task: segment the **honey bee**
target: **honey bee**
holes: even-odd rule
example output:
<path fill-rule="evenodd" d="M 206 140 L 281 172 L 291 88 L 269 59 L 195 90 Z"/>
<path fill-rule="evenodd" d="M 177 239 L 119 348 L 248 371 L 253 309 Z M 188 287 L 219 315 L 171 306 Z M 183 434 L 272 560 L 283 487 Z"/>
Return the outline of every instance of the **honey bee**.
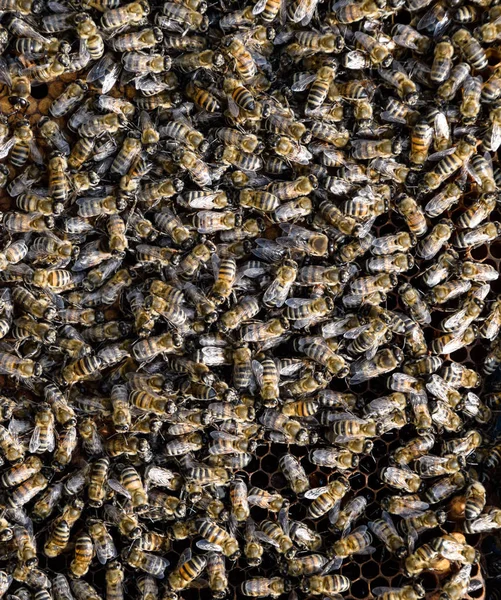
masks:
<path fill-rule="evenodd" d="M 299 461 L 293 456 L 289 454 L 284 454 L 279 461 L 279 466 L 287 480 L 292 490 L 297 494 L 302 494 L 310 488 L 310 485 L 304 469 Z M 252 489 L 251 494 L 252 496 Z"/>
<path fill-rule="evenodd" d="M 367 505 L 367 500 L 362 496 L 357 496 L 347 502 L 343 509 L 340 509 L 339 504 L 335 507 L 330 516 L 331 526 L 334 532 L 339 532 L 343 534 L 348 533 L 351 529 L 352 524 L 361 516 Z"/>
<path fill-rule="evenodd" d="M 468 30 L 461 28 L 454 33 L 451 39 L 453 44 L 461 53 L 466 62 L 475 70 L 482 71 L 487 67 L 488 61 L 484 50 L 478 41 L 471 34 Z"/>
<path fill-rule="evenodd" d="M 425 499 L 431 504 L 435 504 L 450 496 L 455 492 L 460 490 L 465 486 L 466 482 L 464 475 L 459 472 L 452 475 L 444 477 L 431 485 L 425 492 Z"/>
<path fill-rule="evenodd" d="M 93 542 L 96 556 L 101 564 L 105 564 L 117 556 L 117 551 L 114 544 L 113 539 L 103 522 L 97 519 L 91 519 L 87 522 L 89 533 Z"/>
<path fill-rule="evenodd" d="M 457 600 L 466 594 L 470 586 L 470 582 L 471 564 L 467 564 L 462 566 L 460 570 L 447 581 L 443 586 L 441 591 L 441 595 L 444 599 L 451 600 Z"/>
<path fill-rule="evenodd" d="M 407 553 L 407 548 L 403 538 L 399 535 L 395 526 L 388 512 L 382 511 L 382 518 L 369 523 L 369 528 L 384 544 L 388 551 L 401 558 Z"/>
<path fill-rule="evenodd" d="M 419 96 L 416 85 L 408 76 L 404 69 L 399 65 L 395 68 L 397 62 L 393 62 L 393 68 L 390 70 L 379 68 L 379 74 L 385 82 L 396 90 L 401 100 L 410 106 L 413 106 L 417 103 Z"/>
<path fill-rule="evenodd" d="M 237 539 L 234 536 L 209 519 L 197 519 L 196 524 L 199 533 L 203 539 L 195 544 L 201 549 L 221 552 L 232 560 L 236 560 L 240 555 L 240 551 Z"/>
<path fill-rule="evenodd" d="M 159 579 L 163 579 L 165 570 L 170 563 L 166 558 L 140 550 L 136 539 L 130 548 L 124 550 L 123 557 L 127 564 L 142 571 Z"/>
<path fill-rule="evenodd" d="M 288 582 L 282 578 L 278 577 L 267 578 L 263 577 L 257 577 L 244 581 L 241 586 L 241 592 L 244 596 L 260 598 L 268 597 L 273 598 L 277 598 L 290 590 Z"/>
<path fill-rule="evenodd" d="M 340 478 L 324 487 L 307 490 L 304 495 L 305 497 L 314 501 L 308 506 L 308 514 L 310 518 L 319 518 L 334 509 L 338 505 L 349 490 L 349 484 L 346 479 Z"/>
<path fill-rule="evenodd" d="M 393 370 L 399 366 L 403 361 L 403 353 L 398 347 L 392 350 L 388 349 L 383 349 L 377 352 L 375 356 L 371 359 L 363 359 L 352 364 L 351 372 L 353 375 L 350 380 L 351 384 L 357 384 Z"/>
<path fill-rule="evenodd" d="M 393 453 L 393 459 L 397 464 L 406 465 L 424 455 L 432 449 L 435 443 L 435 438 L 432 433 L 427 433 L 422 436 L 413 439 Z"/>
<path fill-rule="evenodd" d="M 207 563 L 207 558 L 204 556 L 196 556 L 192 557 L 190 549 L 188 548 L 180 556 L 177 566 L 168 576 L 168 587 L 174 592 L 180 591 L 189 587 L 195 579 L 197 579 L 205 568 Z"/>
<path fill-rule="evenodd" d="M 487 511 L 483 513 L 476 519 L 465 523 L 465 532 L 471 534 L 486 532 L 492 531 L 501 527 L 501 514 L 498 509 L 494 507 L 490 507 Z"/>
<path fill-rule="evenodd" d="M 94 549 L 91 537 L 87 533 L 83 532 L 76 538 L 75 547 L 75 555 L 73 560 L 70 565 L 70 571 L 74 578 L 78 578 L 83 576 L 87 573 L 94 554 Z"/>

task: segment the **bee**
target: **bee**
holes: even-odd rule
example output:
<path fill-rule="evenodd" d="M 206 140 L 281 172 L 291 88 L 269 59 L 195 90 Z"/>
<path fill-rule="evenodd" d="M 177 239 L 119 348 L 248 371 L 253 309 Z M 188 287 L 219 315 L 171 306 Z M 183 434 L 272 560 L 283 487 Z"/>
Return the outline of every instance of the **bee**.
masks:
<path fill-rule="evenodd" d="M 460 457 L 456 458 L 455 456 L 449 457 L 437 457 L 429 455 L 425 455 L 418 458 L 415 463 L 416 472 L 423 478 L 434 477 L 453 473 L 457 473 L 460 469 L 464 467 L 464 460 Z"/>
<path fill-rule="evenodd" d="M 485 339 L 487 339 L 491 341 L 495 340 L 501 328 L 501 305 L 499 299 L 496 299 L 491 305 L 489 313 L 484 321 L 481 325 L 479 329 L 479 335 Z"/>
<path fill-rule="evenodd" d="M 209 586 L 214 597 L 217 598 L 224 598 L 228 592 L 228 579 L 225 567 L 225 560 L 223 556 L 216 552 L 208 554 L 207 564 L 207 568 L 209 579 Z"/>
<path fill-rule="evenodd" d="M 468 76 L 464 81 L 462 85 L 462 101 L 460 107 L 460 111 L 464 124 L 470 124 L 475 122 L 480 111 L 480 104 L 483 87 L 483 83 L 481 77 L 476 77 Z"/>
<path fill-rule="evenodd" d="M 268 597 L 273 598 L 277 598 L 290 590 L 290 586 L 287 580 L 280 577 L 264 578 L 266 577 L 257 577 L 244 581 L 241 585 L 241 592 L 244 596 L 260 598 Z"/>
<path fill-rule="evenodd" d="M 333 544 L 329 554 L 332 558 L 330 565 L 332 569 L 339 568 L 343 560 L 344 559 L 360 553 L 365 554 L 369 554 L 374 551 L 371 545 L 372 537 L 366 526 L 360 526 L 337 541 Z"/>
<path fill-rule="evenodd" d="M 336 69 L 328 66 L 324 66 L 319 69 L 316 74 L 310 75 L 307 74 L 294 83 L 291 88 L 293 92 L 300 92 L 304 90 L 309 86 L 309 90 L 305 110 L 306 115 L 314 114 L 322 105 L 326 99 L 330 86 L 336 75 Z"/>
<path fill-rule="evenodd" d="M 145 576 L 144 578 L 140 578 L 137 582 L 137 586 L 140 592 L 142 600 L 158 600 L 158 586 L 156 580 L 151 576 Z"/>
<path fill-rule="evenodd" d="M 140 550 L 136 539 L 131 547 L 123 550 L 123 557 L 127 564 L 159 579 L 163 579 L 165 570 L 170 563 L 166 558 Z"/>
<path fill-rule="evenodd" d="M 481 101 L 489 103 L 493 103 L 498 99 L 500 95 L 499 88 L 499 83 L 501 72 L 498 68 L 495 68 L 489 78 L 482 84 L 481 97 Z"/>
<path fill-rule="evenodd" d="M 399 366 L 403 361 L 403 352 L 398 348 L 394 348 L 393 350 L 385 349 L 378 351 L 372 359 L 363 359 L 352 364 L 351 372 L 353 375 L 349 381 L 353 384 L 357 384 L 393 370 Z"/>
<path fill-rule="evenodd" d="M 281 204 L 278 198 L 269 192 L 249 190 L 241 190 L 239 198 L 239 202 L 240 206 L 257 210 L 260 212 L 272 212 Z"/>
<path fill-rule="evenodd" d="M 117 552 L 112 538 L 103 522 L 97 519 L 91 519 L 87 522 L 89 533 L 93 542 L 96 555 L 101 564 L 106 564 L 107 561 L 111 560 L 117 556 Z"/>
<path fill-rule="evenodd" d="M 359 31 L 355 33 L 356 47 L 365 51 L 369 57 L 372 65 L 374 66 L 379 65 L 386 68 L 390 66 L 393 60 L 393 57 L 389 49 L 386 45 L 381 43 L 375 38 L 363 32 Z"/>
<path fill-rule="evenodd" d="M 209 519 L 196 519 L 196 526 L 199 533 L 203 539 L 196 544 L 199 548 L 212 551 L 221 552 L 232 560 L 236 560 L 240 555 L 240 551 L 237 539 L 233 535 L 225 530 Z"/>
<path fill-rule="evenodd" d="M 482 71 L 487 67 L 488 63 L 487 57 L 484 50 L 479 42 L 471 34 L 468 30 L 461 28 L 454 33 L 451 38 L 454 45 L 460 52 L 467 63 L 475 70 Z"/>
<path fill-rule="evenodd" d="M 207 563 L 207 558 L 204 556 L 196 556 L 192 557 L 190 549 L 188 548 L 180 556 L 177 566 L 168 576 L 168 586 L 172 591 L 177 592 L 189 587 L 192 583 L 202 572 L 205 568 Z"/>
<path fill-rule="evenodd" d="M 457 600 L 466 594 L 470 585 L 471 564 L 467 564 L 462 566 L 460 570 L 447 581 L 443 586 L 441 591 L 441 595 L 444 600 Z"/>
<path fill-rule="evenodd" d="M 50 558 L 54 558 L 60 555 L 67 547 L 70 537 L 70 527 L 67 522 L 63 520 L 60 520 L 54 524 L 47 540 L 44 546 L 44 554 Z"/>
<path fill-rule="evenodd" d="M 435 504 L 447 498 L 456 492 L 462 490 L 466 483 L 464 475 L 458 472 L 451 475 L 441 478 L 431 485 L 425 492 L 425 499 L 431 504 Z"/>
<path fill-rule="evenodd" d="M 405 220 L 408 227 L 412 234 L 417 237 L 421 237 L 426 233 L 428 228 L 425 216 L 422 210 L 412 198 L 403 194 L 395 201 L 398 212 L 400 213 Z"/>
<path fill-rule="evenodd" d="M 396 90 L 401 100 L 410 106 L 414 106 L 417 102 L 419 98 L 416 85 L 408 76 L 400 65 L 397 69 L 388 70 L 380 67 L 379 70 L 379 74 L 385 82 Z"/>
<path fill-rule="evenodd" d="M 460 231 L 455 234 L 451 243 L 456 247 L 461 248 L 474 248 L 486 243 L 490 243 L 498 237 L 501 230 L 501 225 L 495 221 L 472 227 L 472 229 Z M 487 212 L 490 213 L 490 208 Z"/>
<path fill-rule="evenodd" d="M 404 467 L 400 468 L 396 467 L 386 467 L 381 471 L 380 476 L 381 480 L 389 485 L 403 490 L 411 494 L 418 492 L 420 490 L 422 483 L 420 476 L 413 472 L 409 469 Z"/>
<path fill-rule="evenodd" d="M 279 461 L 279 466 L 287 480 L 292 490 L 297 494 L 303 494 L 306 490 L 310 489 L 310 485 L 304 469 L 299 461 L 293 456 L 289 454 L 284 454 Z M 251 489 L 250 496 L 255 495 Z"/>
<path fill-rule="evenodd" d="M 429 260 L 435 257 L 442 248 L 445 243 L 450 239 L 453 231 L 453 223 L 446 219 L 436 224 L 428 236 L 419 242 L 416 248 L 416 254 L 425 260 Z"/>
<path fill-rule="evenodd" d="M 394 452 L 392 457 L 395 462 L 400 465 L 407 465 L 412 461 L 426 454 L 432 449 L 435 443 L 435 439 L 434 435 L 430 433 L 427 433 L 422 436 L 413 439 L 400 448 L 399 448 Z"/>
<path fill-rule="evenodd" d="M 501 527 L 501 515 L 500 510 L 494 507 L 490 507 L 487 511 L 483 513 L 476 519 L 465 523 L 465 533 L 474 534 L 492 531 Z"/>
<path fill-rule="evenodd" d="M 206 32 L 209 26 L 209 21 L 206 15 L 203 14 L 203 11 L 197 10 L 183 4 L 174 2 L 168 2 L 163 5 L 163 15 L 157 15 L 156 21 L 159 26 L 172 31 L 178 32 L 183 34 L 187 31 L 195 31 Z"/>
<path fill-rule="evenodd" d="M 444 82 L 449 76 L 452 66 L 452 59 L 454 55 L 454 48 L 449 39 L 443 37 L 440 42 L 435 45 L 434 52 L 434 57 L 430 73 L 430 80 L 436 84 Z"/>
<path fill-rule="evenodd" d="M 327 562 L 327 558 L 320 554 L 312 554 L 307 556 L 296 557 L 287 561 L 287 574 L 294 577 L 302 577 L 317 574 L 321 571 Z"/>
<path fill-rule="evenodd" d="M 75 555 L 73 560 L 70 565 L 70 571 L 74 578 L 78 578 L 83 576 L 87 573 L 94 554 L 94 549 L 91 537 L 87 533 L 83 532 L 76 538 L 75 545 Z"/>
<path fill-rule="evenodd" d="M 416 582 L 411 585 L 407 585 L 400 588 L 396 588 L 378 587 L 373 589 L 373 594 L 380 600 L 419 600 L 425 596 L 425 591 L 423 587 L 420 583 Z"/>
<path fill-rule="evenodd" d="M 353 523 L 361 516 L 367 505 L 367 500 L 362 496 L 357 496 L 347 502 L 343 509 L 340 509 L 339 504 L 335 507 L 330 517 L 332 525 L 331 526 L 334 532 L 344 534 L 349 532 Z"/>
<path fill-rule="evenodd" d="M 390 516 L 387 512 L 383 511 L 381 518 L 369 523 L 369 528 L 383 543 L 390 553 L 394 553 L 397 557 L 401 558 L 407 554 L 407 548 L 403 538 L 399 535 L 395 526 Z"/>
<path fill-rule="evenodd" d="M 338 505 L 349 490 L 349 482 L 343 478 L 340 478 L 324 487 L 311 489 L 307 490 L 304 495 L 305 498 L 312 499 L 313 501 L 308 508 L 308 516 L 315 519 L 319 518 L 334 509 Z"/>

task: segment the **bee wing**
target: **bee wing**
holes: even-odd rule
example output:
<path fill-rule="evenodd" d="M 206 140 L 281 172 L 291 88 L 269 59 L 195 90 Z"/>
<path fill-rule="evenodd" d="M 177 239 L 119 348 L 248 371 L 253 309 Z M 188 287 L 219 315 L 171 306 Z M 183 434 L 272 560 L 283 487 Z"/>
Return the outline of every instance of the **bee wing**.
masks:
<path fill-rule="evenodd" d="M 466 316 L 468 308 L 465 308 L 460 310 L 455 313 L 450 317 L 443 321 L 443 327 L 445 331 L 454 331 L 460 329 L 464 324 L 464 320 Z"/>
<path fill-rule="evenodd" d="M 32 453 L 36 453 L 40 446 L 40 440 L 41 428 L 38 424 L 34 429 L 32 435 L 30 439 L 29 448 L 29 452 Z"/>
<path fill-rule="evenodd" d="M 456 146 L 446 149 L 440 151 L 430 155 L 427 160 L 434 162 L 438 161 L 447 156 L 452 155 L 456 150 Z"/>
<path fill-rule="evenodd" d="M 105 94 L 112 89 L 118 79 L 122 67 L 116 62 L 111 54 L 107 53 L 90 69 L 85 80 L 90 83 L 104 77 L 105 84 L 104 82 L 102 89 L 102 93 Z"/>
<path fill-rule="evenodd" d="M 55 436 L 54 429 L 50 429 L 47 433 L 47 443 L 46 448 L 48 452 L 53 452 L 55 448 Z"/>
<path fill-rule="evenodd" d="M 259 530 L 258 529 L 255 533 L 255 537 L 259 540 L 270 545 L 274 546 L 278 548 L 279 547 L 279 543 L 275 540 L 270 537 L 263 532 Z"/>
<path fill-rule="evenodd" d="M 393 41 L 397 44 L 401 46 L 415 51 L 419 49 L 417 45 L 414 40 L 409 34 L 408 30 L 411 29 L 407 26 L 402 24 L 397 24 L 395 27 L 397 34 L 392 37 Z"/>
<path fill-rule="evenodd" d="M 106 540 L 94 540 L 94 546 L 96 551 L 96 555 L 98 559 L 101 564 L 106 564 L 106 562 L 115 558 L 118 554 L 115 546 L 111 537 L 107 537 Z"/>
<path fill-rule="evenodd" d="M 344 56 L 344 64 L 346 68 L 354 70 L 360 70 L 364 68 L 367 64 L 367 58 L 365 54 L 357 50 L 353 50 L 348 52 Z"/>
<path fill-rule="evenodd" d="M 377 587 L 372 590 L 372 594 L 377 596 L 389 593 L 397 593 L 403 588 L 396 588 L 381 586 L 382 587 Z"/>
<path fill-rule="evenodd" d="M 0 82 L 8 86 L 9 88 L 12 87 L 12 80 L 6 60 L 2 57 L 0 57 Z"/>
<path fill-rule="evenodd" d="M 323 487 L 319 487 L 308 490 L 304 493 L 304 497 L 308 499 L 312 499 L 312 500 L 317 498 L 324 493 L 325 493 L 329 490 L 328 486 L 321 486 Z"/>
<path fill-rule="evenodd" d="M 307 25 L 313 16 L 315 10 L 317 5 L 317 0 L 300 0 L 293 15 L 290 19 L 295 23 L 299 22 L 303 25 Z"/>
<path fill-rule="evenodd" d="M 370 324 L 366 324 L 358 327 L 353 328 L 344 333 L 343 337 L 347 339 L 355 339 L 365 331 L 367 331 L 371 326 Z"/>
<path fill-rule="evenodd" d="M 109 479 L 107 483 L 108 483 L 109 487 L 115 491 L 116 492 L 124 496 L 129 499 L 131 499 L 131 495 L 130 494 L 117 480 L 113 479 Z"/>
<path fill-rule="evenodd" d="M 9 423 L 8 430 L 12 435 L 16 436 L 24 434 L 32 428 L 31 422 L 27 420 L 23 420 L 13 417 Z"/>
<path fill-rule="evenodd" d="M 221 431 L 211 431 L 210 434 L 211 438 L 217 440 L 223 440 L 236 441 L 240 438 L 239 437 L 229 433 Z"/>
<path fill-rule="evenodd" d="M 433 32 L 433 37 L 438 37 L 448 26 L 451 21 L 451 17 L 449 11 L 442 12 L 437 15 L 437 9 L 435 5 L 426 13 L 421 18 L 417 25 L 418 32 L 419 31 L 426 29 L 430 26 L 434 25 Z"/>
<path fill-rule="evenodd" d="M 342 563 L 342 558 L 336 557 L 334 557 L 329 561 L 325 564 L 320 574 L 321 575 L 323 576 L 328 574 L 334 571 L 339 569 Z"/>
<path fill-rule="evenodd" d="M 5 158 L 9 153 L 12 148 L 15 145 L 16 141 L 16 137 L 12 137 L 0 146 L 0 159 Z"/>
<path fill-rule="evenodd" d="M 272 262 L 276 262 L 282 259 L 285 254 L 285 249 L 275 242 L 275 241 L 262 238 L 258 238 L 256 241 L 257 248 L 253 249 L 252 253 L 259 258 Z"/>
<path fill-rule="evenodd" d="M 407 502 L 407 506 L 403 509 L 399 511 L 399 515 L 405 518 L 414 517 L 421 515 L 425 511 L 429 508 L 429 504 L 422 501 L 415 500 Z"/>
<path fill-rule="evenodd" d="M 434 119 L 433 125 L 434 131 L 436 136 L 440 138 L 444 138 L 448 139 L 450 136 L 450 128 L 449 123 L 446 116 L 443 112 L 438 112 Z"/>
<path fill-rule="evenodd" d="M 404 125 L 406 124 L 406 120 L 402 118 L 396 117 L 390 112 L 388 111 L 383 111 L 380 116 L 381 116 L 381 119 L 386 121 Z"/>
<path fill-rule="evenodd" d="M 329 511 L 328 516 L 330 524 L 333 525 L 335 524 L 339 516 L 340 511 L 341 501 L 340 500 L 336 500 L 336 501 L 333 508 Z"/>
<path fill-rule="evenodd" d="M 305 90 L 310 84 L 314 82 L 317 77 L 316 73 L 311 74 L 309 73 L 303 73 L 295 80 L 290 89 L 294 92 L 300 92 Z"/>
<path fill-rule="evenodd" d="M 264 369 L 262 363 L 256 360 L 252 360 L 252 369 L 257 382 L 260 387 L 262 387 L 263 383 L 263 377 Z"/>
<path fill-rule="evenodd" d="M 491 151 L 493 152 L 497 151 L 501 144 L 501 126 L 497 123 L 493 123 L 490 135 L 490 139 Z"/>
<path fill-rule="evenodd" d="M 252 10 L 252 14 L 254 15 L 258 15 L 262 13 L 266 7 L 268 0 L 258 0 L 258 1 L 254 6 Z"/>
<path fill-rule="evenodd" d="M 389 513 L 383 510 L 382 513 L 382 517 L 395 535 L 398 535 L 398 533 L 394 523 Z"/>
<path fill-rule="evenodd" d="M 290 527 L 288 508 L 284 507 L 279 511 L 278 516 L 278 521 L 283 530 L 286 535 L 289 535 Z"/>

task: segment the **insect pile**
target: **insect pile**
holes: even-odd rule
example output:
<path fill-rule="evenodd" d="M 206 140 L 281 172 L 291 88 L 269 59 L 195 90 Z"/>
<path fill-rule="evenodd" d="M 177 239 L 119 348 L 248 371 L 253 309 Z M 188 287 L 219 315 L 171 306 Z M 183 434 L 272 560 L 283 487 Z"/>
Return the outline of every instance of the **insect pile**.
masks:
<path fill-rule="evenodd" d="M 17 600 L 123 600 L 125 592 L 143 600 L 194 598 L 370 598 L 397 600 L 482 598 L 500 571 L 496 538 L 501 519 L 496 481 L 501 467 L 498 415 L 501 404 L 500 166 L 501 126 L 501 8 L 492 0 L 265 0 L 243 3 L 228 1 L 0 0 L 0 185 L 2 210 L 0 257 L 0 597 Z"/>

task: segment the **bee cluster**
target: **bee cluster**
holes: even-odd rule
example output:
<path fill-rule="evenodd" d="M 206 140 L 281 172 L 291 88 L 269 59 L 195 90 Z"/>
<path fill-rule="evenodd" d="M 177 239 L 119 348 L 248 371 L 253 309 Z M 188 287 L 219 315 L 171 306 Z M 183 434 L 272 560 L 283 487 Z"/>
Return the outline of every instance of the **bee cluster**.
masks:
<path fill-rule="evenodd" d="M 142 600 L 225 597 L 354 598 L 455 600 L 484 597 L 490 573 L 481 554 L 485 537 L 501 529 L 495 480 L 501 468 L 501 445 L 495 418 L 501 404 L 501 290 L 498 263 L 500 257 L 501 9 L 495 0 L 259 0 L 252 2 L 77 0 L 0 0 L 0 81 L 0 186 L 2 194 L 0 269 L 0 483 L 0 596 L 13 600 L 122 600 L 127 592 Z"/>

